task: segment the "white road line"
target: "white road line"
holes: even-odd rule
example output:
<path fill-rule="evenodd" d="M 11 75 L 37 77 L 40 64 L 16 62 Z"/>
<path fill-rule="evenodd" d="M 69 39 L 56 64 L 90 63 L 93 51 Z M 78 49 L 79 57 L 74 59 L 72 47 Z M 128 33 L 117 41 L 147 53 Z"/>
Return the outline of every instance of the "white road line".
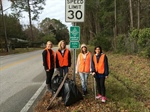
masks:
<path fill-rule="evenodd" d="M 45 80 L 44 82 L 41 86 L 31 98 L 27 103 L 22 109 L 20 112 L 27 112 L 33 104 L 34 102 L 40 94 L 44 88 L 45 86 Z"/>

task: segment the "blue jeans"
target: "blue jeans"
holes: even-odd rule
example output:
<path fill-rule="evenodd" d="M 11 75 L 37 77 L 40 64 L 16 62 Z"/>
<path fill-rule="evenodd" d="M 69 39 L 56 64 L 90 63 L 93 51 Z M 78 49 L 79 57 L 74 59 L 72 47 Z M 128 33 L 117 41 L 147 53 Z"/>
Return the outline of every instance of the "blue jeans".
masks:
<path fill-rule="evenodd" d="M 61 67 L 59 68 L 60 76 L 63 76 L 63 72 L 66 76 L 66 73 L 68 73 L 68 67 Z"/>
<path fill-rule="evenodd" d="M 88 73 L 83 73 L 79 72 L 80 77 L 81 81 L 82 89 L 83 91 L 87 91 L 87 85 Z"/>

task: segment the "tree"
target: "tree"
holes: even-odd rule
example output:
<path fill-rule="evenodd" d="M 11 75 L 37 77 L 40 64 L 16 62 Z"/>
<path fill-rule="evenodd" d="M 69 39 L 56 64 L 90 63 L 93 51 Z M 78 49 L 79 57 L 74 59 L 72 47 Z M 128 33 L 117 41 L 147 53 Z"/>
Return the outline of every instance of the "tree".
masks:
<path fill-rule="evenodd" d="M 17 12 L 17 15 L 20 16 L 21 16 L 21 12 L 28 12 L 29 18 L 29 22 L 31 34 L 31 39 L 33 42 L 34 38 L 32 27 L 32 20 L 37 20 L 38 18 L 38 16 L 44 8 L 43 9 L 43 5 L 45 5 L 45 0 L 33 0 L 35 1 L 31 0 L 11 0 L 12 2 L 12 10 Z M 33 16 L 31 14 L 32 12 Z"/>
<path fill-rule="evenodd" d="M 39 33 L 40 33 L 39 29 L 38 29 L 34 26 L 32 24 L 32 31 L 34 34 L 34 41 L 38 41 L 40 37 L 38 36 L 40 36 Z M 31 33 L 31 27 L 28 26 L 25 30 L 24 28 L 24 32 L 27 38 L 27 40 L 30 40 L 32 34 Z"/>
<path fill-rule="evenodd" d="M 133 15 L 132 4 L 132 0 L 129 0 L 129 4 L 130 14 L 130 26 L 132 30 L 133 27 Z"/>
<path fill-rule="evenodd" d="M 138 23 L 137 28 L 140 29 L 140 0 L 137 0 L 138 4 L 137 9 L 138 20 L 137 25 Z"/>
<path fill-rule="evenodd" d="M 5 24 L 7 35 L 8 45 L 12 44 L 11 43 L 11 39 L 13 38 L 18 39 L 16 38 L 21 39 L 26 39 L 25 34 L 24 34 L 22 26 L 17 18 L 12 15 L 3 15 L 4 21 L 5 19 Z M 4 30 L 2 22 L 3 22 L 2 19 L 2 15 L 0 15 L 0 32 L 4 32 Z M 2 37 L 2 41 L 0 41 L 3 48 L 3 44 L 2 44 L 4 40 L 5 34 L 4 33 L 0 33 L 0 37 Z"/>
<path fill-rule="evenodd" d="M 6 51 L 9 52 L 8 40 L 7 39 L 7 34 L 5 21 L 3 11 L 3 7 L 2 0 L 0 0 L 0 8 L 2 12 L 2 19 L 3 25 L 5 36 L 5 41 Z"/>
<path fill-rule="evenodd" d="M 150 15 L 149 17 L 150 13 L 150 1 L 148 0 L 141 0 L 140 7 L 140 28 L 149 28 L 150 26 Z"/>
<path fill-rule="evenodd" d="M 96 36 L 100 34 L 100 33 L 104 34 L 104 32 L 106 37 L 106 35 L 108 36 L 113 35 L 114 19 L 114 7 L 113 3 L 115 2 L 108 0 L 97 0 L 93 2 L 93 0 L 86 0 L 85 5 L 85 12 L 86 10 L 85 17 L 85 21 L 82 23 L 77 23 L 78 26 L 79 24 L 81 31 L 81 42 L 87 43 L 88 44 L 94 40 L 95 42 L 99 36 Z"/>
<path fill-rule="evenodd" d="M 44 32 L 44 35 L 50 35 L 51 33 L 54 34 L 57 41 L 58 42 L 61 40 L 65 40 L 68 44 L 69 40 L 69 32 L 66 26 L 67 25 L 62 24 L 59 20 L 47 18 L 45 18 L 40 24 L 40 30 L 43 34 Z"/>

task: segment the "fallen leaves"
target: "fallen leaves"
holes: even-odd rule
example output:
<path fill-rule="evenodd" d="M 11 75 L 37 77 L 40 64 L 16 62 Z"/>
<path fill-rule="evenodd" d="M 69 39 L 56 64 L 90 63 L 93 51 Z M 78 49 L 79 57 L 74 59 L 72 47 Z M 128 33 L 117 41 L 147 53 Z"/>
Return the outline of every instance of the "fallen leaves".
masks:
<path fill-rule="evenodd" d="M 150 60 L 142 58 L 135 56 L 130 56 L 132 55 L 127 56 L 116 54 L 108 53 L 109 64 L 110 70 L 110 75 L 108 79 L 106 81 L 107 102 L 102 104 L 100 100 L 95 100 L 94 92 L 93 87 L 93 77 L 89 76 L 88 81 L 88 90 L 89 94 L 84 97 L 84 99 L 70 106 L 65 106 L 60 98 L 58 98 L 53 102 L 53 106 L 50 112 L 120 112 L 139 111 L 145 108 L 145 111 L 150 108 L 150 100 L 148 100 L 150 97 L 150 88 L 149 90 L 150 84 Z M 47 92 L 46 92 L 41 99 L 37 104 L 34 110 L 34 112 L 45 112 L 51 98 L 51 94 Z M 79 89 L 80 91 L 81 89 L 81 83 L 79 75 L 76 75 L 76 83 Z M 69 75 L 70 80 L 71 79 L 73 75 Z M 69 72 L 73 72 L 72 68 Z M 72 74 L 74 73 L 69 73 Z"/>

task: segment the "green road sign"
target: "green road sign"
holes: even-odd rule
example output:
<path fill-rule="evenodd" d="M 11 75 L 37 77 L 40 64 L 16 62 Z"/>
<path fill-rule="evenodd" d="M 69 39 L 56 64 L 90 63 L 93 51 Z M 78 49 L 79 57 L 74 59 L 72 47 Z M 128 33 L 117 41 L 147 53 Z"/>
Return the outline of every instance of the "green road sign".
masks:
<path fill-rule="evenodd" d="M 70 41 L 70 48 L 76 49 L 79 48 L 80 44 L 79 41 Z"/>
<path fill-rule="evenodd" d="M 70 28 L 70 41 L 79 41 L 80 39 L 80 27 L 78 26 L 73 26 L 71 27 Z"/>

